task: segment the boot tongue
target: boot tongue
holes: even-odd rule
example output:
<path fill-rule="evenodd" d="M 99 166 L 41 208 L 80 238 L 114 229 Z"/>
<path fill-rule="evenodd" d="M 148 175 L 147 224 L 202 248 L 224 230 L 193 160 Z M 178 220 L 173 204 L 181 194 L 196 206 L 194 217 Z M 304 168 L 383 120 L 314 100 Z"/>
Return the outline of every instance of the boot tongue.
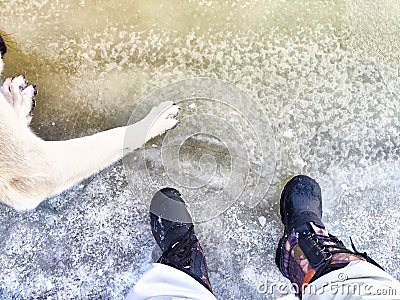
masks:
<path fill-rule="evenodd" d="M 161 250 L 165 251 L 169 249 L 174 246 L 177 242 L 181 241 L 184 236 L 186 235 L 190 228 L 190 224 L 180 223 L 182 224 L 179 224 L 175 225 L 168 230 L 165 235 L 165 239 L 164 244 L 166 249 Z"/>
<path fill-rule="evenodd" d="M 290 227 L 289 225 L 288 228 L 290 233 L 293 228 L 298 233 L 297 228 L 308 228 L 310 229 L 308 224 L 312 222 L 315 225 L 322 228 L 326 228 L 325 227 L 322 222 L 320 217 L 314 213 L 309 211 L 305 211 L 297 214 L 293 217 L 290 223 Z"/>
<path fill-rule="evenodd" d="M 322 223 L 320 224 L 313 222 L 309 222 L 305 223 L 293 228 L 293 230 L 297 233 L 299 237 L 311 234 L 317 233 L 318 229 L 325 229 L 325 227 Z"/>
<path fill-rule="evenodd" d="M 306 235 L 308 235 L 310 233 L 314 233 L 313 229 L 312 228 L 311 224 L 307 223 L 300 225 L 294 228 L 294 230 L 299 236 L 300 237 Z"/>
<path fill-rule="evenodd" d="M 315 232 L 311 224 L 307 223 L 294 228 L 295 232 L 298 234 L 298 243 L 300 248 L 307 259 L 312 266 L 316 268 L 322 264 L 327 262 L 332 256 L 324 252 L 322 247 L 317 243 L 318 242 L 311 237 Z"/>

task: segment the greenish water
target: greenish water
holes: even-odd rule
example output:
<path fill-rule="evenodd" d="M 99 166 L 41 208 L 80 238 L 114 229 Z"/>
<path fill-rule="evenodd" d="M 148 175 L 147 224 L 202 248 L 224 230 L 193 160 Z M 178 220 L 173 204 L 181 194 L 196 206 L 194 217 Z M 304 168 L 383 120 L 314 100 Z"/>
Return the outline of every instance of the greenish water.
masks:
<path fill-rule="evenodd" d="M 219 299 L 275 299 L 278 295 L 261 295 L 257 289 L 265 280 L 284 281 L 273 263 L 274 250 L 281 230 L 277 207 L 281 187 L 290 176 L 303 172 L 317 179 L 323 189 L 327 227 L 346 241 L 351 236 L 392 274 L 400 279 L 399 210 L 399 115 L 400 3 L 395 1 L 161 1 L 5 0 L 0 3 L 1 20 L 0 29 L 9 47 L 4 76 L 26 75 L 29 81 L 37 83 L 39 92 L 32 128 L 42 137 L 48 139 L 64 139 L 88 134 L 127 123 L 133 110 L 153 91 L 178 81 L 196 77 L 220 79 L 238 87 L 258 103 L 253 118 L 229 123 L 229 113 L 242 105 L 229 100 L 230 108 L 219 108 L 211 103 L 195 106 L 213 117 L 210 122 L 194 117 L 168 135 L 169 139 L 193 132 L 194 137 L 182 141 L 177 157 L 189 175 L 200 174 L 204 165 L 208 178 L 219 170 L 213 181 L 198 179 L 182 187 L 189 202 L 198 203 L 213 196 L 228 181 L 245 181 L 229 165 L 236 160 L 227 146 L 232 140 L 230 134 L 223 135 L 225 127 L 233 126 L 246 137 L 247 161 L 250 174 L 256 173 L 263 164 L 268 164 L 267 184 L 257 206 L 249 207 L 238 201 L 217 217 L 199 224 L 198 231 L 207 252 L 212 282 Z M 137 155 L 141 159 L 136 173 L 127 175 L 118 164 L 60 196 L 50 199 L 34 212 L 18 213 L 4 206 L 0 207 L 1 254 L 0 293 L 3 299 L 39 297 L 94 299 L 105 298 L 122 299 L 150 263 L 154 245 L 147 223 L 148 187 L 160 182 L 165 173 L 159 151 L 162 140 L 158 139 Z M 268 132 L 262 137 L 274 141 L 274 159 L 256 160 L 266 150 L 258 148 L 254 132 Z M 194 113 L 189 102 L 184 102 L 181 118 Z M 216 127 L 220 137 L 215 140 L 208 138 Z M 202 189 L 189 188 L 200 183 Z M 144 111 L 139 111 L 137 117 L 144 116 Z M 218 121 L 222 115 L 225 123 Z"/>

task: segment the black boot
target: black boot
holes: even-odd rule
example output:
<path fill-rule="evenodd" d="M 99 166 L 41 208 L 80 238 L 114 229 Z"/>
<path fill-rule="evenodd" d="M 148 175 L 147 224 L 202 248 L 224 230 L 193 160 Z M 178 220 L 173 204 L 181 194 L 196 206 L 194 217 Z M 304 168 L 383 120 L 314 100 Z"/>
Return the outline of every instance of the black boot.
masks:
<path fill-rule="evenodd" d="M 365 253 L 360 253 L 354 249 L 353 244 L 353 251 L 348 250 L 341 241 L 334 236 L 328 233 L 324 225 L 321 220 L 322 214 L 322 204 L 321 191 L 317 182 L 311 178 L 303 175 L 299 175 L 291 179 L 285 186 L 282 192 L 280 202 L 280 209 L 281 219 L 285 227 L 283 236 L 279 242 L 275 257 L 276 263 L 281 273 L 293 283 L 300 298 L 304 286 L 322 276 L 332 271 L 345 267 L 350 261 L 359 260 L 365 260 L 381 268 L 378 264 L 374 261 Z"/>
<path fill-rule="evenodd" d="M 179 192 L 172 188 L 164 188 L 156 193 L 152 200 L 150 208 L 150 222 L 153 235 L 163 252 L 161 257 L 158 262 L 175 268 L 186 273 L 195 279 L 212 292 L 211 285 L 209 281 L 205 256 L 196 236 L 194 230 L 194 226 L 191 217 Z"/>

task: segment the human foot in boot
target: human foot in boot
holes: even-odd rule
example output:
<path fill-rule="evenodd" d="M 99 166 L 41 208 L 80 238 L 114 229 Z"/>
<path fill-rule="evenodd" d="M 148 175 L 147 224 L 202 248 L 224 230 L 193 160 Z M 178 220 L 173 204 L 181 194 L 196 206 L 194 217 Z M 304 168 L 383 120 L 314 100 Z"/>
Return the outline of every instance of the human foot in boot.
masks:
<path fill-rule="evenodd" d="M 291 179 L 285 186 L 282 192 L 280 202 L 280 209 L 281 219 L 285 227 L 283 235 L 279 242 L 275 257 L 276 263 L 281 273 L 293 283 L 297 285 L 298 291 L 301 292 L 303 286 L 332 271 L 338 269 L 345 267 L 350 261 L 357 260 L 365 260 L 379 266 L 370 258 L 366 254 L 348 250 L 341 241 L 334 236 L 329 234 L 321 220 L 322 216 L 322 206 L 321 189 L 317 182 L 311 178 L 303 175 L 299 175 Z"/>
<path fill-rule="evenodd" d="M 211 285 L 209 281 L 205 255 L 195 234 L 192 219 L 180 194 L 176 189 L 170 188 L 164 188 L 157 192 L 153 197 L 150 208 L 150 222 L 153 235 L 163 252 L 158 262 L 175 268 L 186 273 L 195 279 L 212 292 Z"/>

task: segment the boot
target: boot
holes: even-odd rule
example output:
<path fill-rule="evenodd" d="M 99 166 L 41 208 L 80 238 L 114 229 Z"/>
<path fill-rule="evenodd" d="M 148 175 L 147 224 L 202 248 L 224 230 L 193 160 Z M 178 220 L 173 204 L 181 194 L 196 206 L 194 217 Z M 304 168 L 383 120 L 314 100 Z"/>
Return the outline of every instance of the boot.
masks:
<path fill-rule="evenodd" d="M 282 274 L 291 281 L 297 291 L 297 295 L 301 300 L 301 293 L 307 284 L 332 271 L 345 267 L 350 261 L 359 260 L 367 261 L 381 268 L 382 268 L 365 253 L 361 253 L 357 251 L 352 242 L 353 251 L 347 249 L 341 241 L 336 237 L 329 234 L 321 220 L 322 216 L 322 200 L 320 187 L 316 181 L 309 177 L 303 175 L 299 175 L 291 179 L 285 186 L 282 192 L 280 202 L 280 209 L 281 219 L 285 227 L 283 235 L 278 244 L 275 260 L 278 267 Z"/>
<path fill-rule="evenodd" d="M 179 192 L 172 188 L 164 188 L 157 192 L 153 197 L 150 208 L 150 219 L 151 229 L 154 237 L 163 252 L 163 254 L 157 262 L 173 267 L 191 276 L 205 287 L 212 293 L 212 290 L 208 275 L 206 260 L 203 250 L 195 234 L 192 219 Z"/>

